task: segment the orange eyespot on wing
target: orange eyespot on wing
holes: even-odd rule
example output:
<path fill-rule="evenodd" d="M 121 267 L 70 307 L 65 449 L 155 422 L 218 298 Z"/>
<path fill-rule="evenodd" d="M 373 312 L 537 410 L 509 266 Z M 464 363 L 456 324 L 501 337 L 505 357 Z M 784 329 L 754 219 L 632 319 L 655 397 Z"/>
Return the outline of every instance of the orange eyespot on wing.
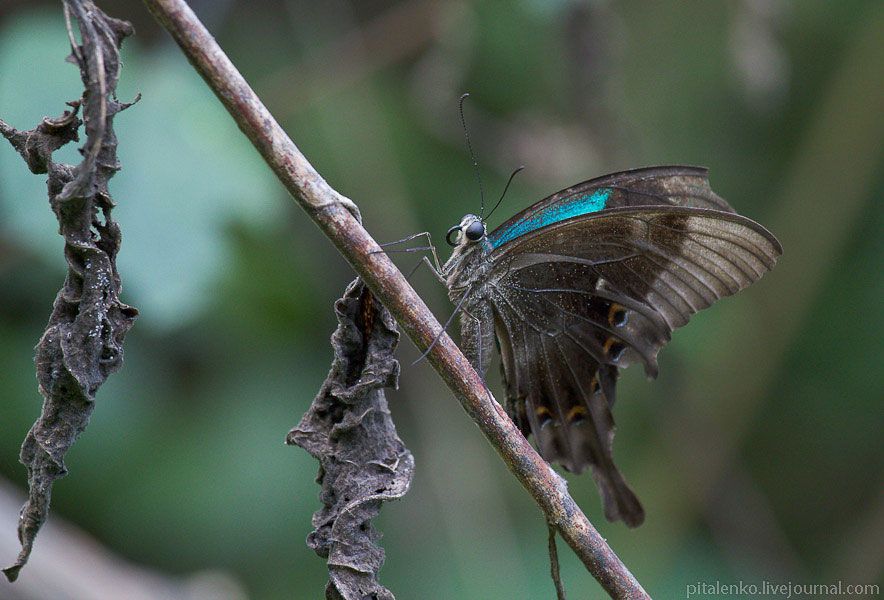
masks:
<path fill-rule="evenodd" d="M 626 349 L 626 345 L 619 340 L 613 337 L 609 337 L 605 342 L 603 348 L 606 355 L 612 362 L 616 362 L 622 355 Z"/>
<path fill-rule="evenodd" d="M 535 412 L 538 418 L 541 427 L 552 421 L 552 416 L 548 407 L 540 405 L 536 407 Z"/>
<path fill-rule="evenodd" d="M 615 303 L 611 303 L 608 313 L 608 323 L 613 327 L 622 327 L 627 324 L 628 316 L 627 311 L 622 305 Z"/>
<path fill-rule="evenodd" d="M 595 395 L 598 391 L 600 386 L 598 376 L 597 374 L 594 374 L 591 379 L 590 384 L 590 391 L 591 395 Z"/>
<path fill-rule="evenodd" d="M 576 424 L 582 421 L 586 418 L 587 412 L 586 407 L 579 405 L 574 405 L 569 411 L 566 416 L 566 419 L 569 424 Z"/>

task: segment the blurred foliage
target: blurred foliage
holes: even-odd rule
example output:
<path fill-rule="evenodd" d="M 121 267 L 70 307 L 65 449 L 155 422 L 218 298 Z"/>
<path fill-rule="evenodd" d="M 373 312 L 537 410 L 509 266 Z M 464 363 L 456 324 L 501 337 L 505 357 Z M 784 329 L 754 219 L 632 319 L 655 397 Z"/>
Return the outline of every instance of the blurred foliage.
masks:
<path fill-rule="evenodd" d="M 875 0 L 772 2 L 438 2 L 434 1 L 194 2 L 195 8 L 311 161 L 331 184 L 360 204 L 368 227 L 381 242 L 428 229 L 439 242 L 448 226 L 478 206 L 478 192 L 456 117 L 456 97 L 470 90 L 467 112 L 487 194 L 495 197 L 513 166 L 527 164 L 491 226 L 548 193 L 604 172 L 652 163 L 706 164 L 716 190 L 740 211 L 773 229 L 786 247 L 782 263 L 757 286 L 695 317 L 661 354 L 661 376 L 651 385 L 637 372 L 626 372 L 619 389 L 615 457 L 649 512 L 646 524 L 635 532 L 604 521 L 591 477 L 568 477 L 574 497 L 654 597 L 675 597 L 696 581 L 881 582 L 884 343 L 883 138 L 884 10 Z M 325 582 L 325 566 L 302 543 L 317 505 L 314 461 L 282 441 L 322 383 L 331 357 L 332 305 L 352 276 L 344 262 L 287 197 L 202 82 L 137 1 L 103 2 L 111 15 L 135 21 L 138 34 L 125 49 L 122 98 L 143 94 L 143 101 L 116 119 L 123 169 L 111 183 L 124 236 L 120 262 L 125 300 L 143 312 L 127 341 L 126 365 L 100 392 L 93 422 L 69 456 L 71 475 L 57 484 L 52 517 L 74 521 L 120 555 L 173 574 L 220 567 L 242 580 L 253 598 L 316 598 Z M 544 524 L 539 514 L 426 364 L 403 368 L 402 389 L 389 398 L 394 417 L 418 464 L 413 490 L 378 519 L 388 554 L 381 580 L 403 598 L 550 598 Z M 31 355 L 63 276 L 61 249 L 41 178 L 29 175 L 18 155 L 0 147 L 0 357 L 3 361 L 0 474 L 23 486 L 17 448 L 40 409 Z M 69 52 L 61 12 L 54 2 L 30 2 L 0 7 L 0 117 L 23 130 L 79 95 L 76 69 L 61 60 Z M 563 575 L 574 598 L 597 597 L 598 587 L 568 551 L 562 551 Z M 421 272 L 413 281 L 442 318 L 452 310 L 434 279 Z M 403 366 L 417 356 L 405 342 Z"/>

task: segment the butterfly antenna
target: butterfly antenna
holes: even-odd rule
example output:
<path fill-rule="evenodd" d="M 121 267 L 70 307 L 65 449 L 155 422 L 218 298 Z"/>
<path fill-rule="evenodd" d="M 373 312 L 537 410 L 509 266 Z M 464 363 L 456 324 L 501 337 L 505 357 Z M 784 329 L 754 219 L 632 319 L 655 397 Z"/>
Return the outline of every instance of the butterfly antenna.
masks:
<path fill-rule="evenodd" d="M 480 193 L 480 220 L 484 213 L 485 203 L 483 186 L 477 160 L 471 144 L 471 141 L 464 115 L 464 111 L 463 107 L 465 99 L 471 95 L 468 93 L 464 93 L 459 100 L 459 112 L 467 146 L 475 171 Z"/>
<path fill-rule="evenodd" d="M 501 195 L 499 199 L 495 205 L 489 213 L 486 219 L 482 219 L 484 221 L 490 218 L 494 211 L 498 208 L 505 196 L 511 183 L 516 175 L 526 167 L 523 165 L 514 170 L 510 176 Z"/>

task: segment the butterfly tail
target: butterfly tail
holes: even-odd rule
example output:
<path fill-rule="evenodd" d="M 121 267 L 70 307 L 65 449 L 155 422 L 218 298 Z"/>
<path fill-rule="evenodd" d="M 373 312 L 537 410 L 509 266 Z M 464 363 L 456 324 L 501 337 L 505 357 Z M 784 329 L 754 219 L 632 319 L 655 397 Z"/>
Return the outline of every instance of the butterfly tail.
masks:
<path fill-rule="evenodd" d="M 609 521 L 623 520 L 629 527 L 636 527 L 642 524 L 645 516 L 643 507 L 635 494 L 626 482 L 619 470 L 610 462 L 603 464 L 591 464 L 593 477 L 602 495 L 605 515 Z"/>
<path fill-rule="evenodd" d="M 612 449 L 614 433 L 614 421 L 611 411 L 614 401 L 617 368 L 611 365 L 588 365 L 583 361 L 583 371 L 578 370 L 575 362 L 569 362 L 567 348 L 542 341 L 547 360 L 538 361 L 538 366 L 543 365 L 542 372 L 537 373 L 536 384 L 526 399 L 524 415 L 535 438 L 541 456 L 550 463 L 559 463 L 569 472 L 580 473 L 589 466 L 602 496 L 606 518 L 611 521 L 622 520 L 631 528 L 640 525 L 644 519 L 644 509 L 613 461 Z"/>
<path fill-rule="evenodd" d="M 597 374 L 591 381 L 592 392 L 584 401 L 590 417 L 576 426 L 570 425 L 571 437 L 576 439 L 571 446 L 578 451 L 563 466 L 567 469 L 579 473 L 590 465 L 593 477 L 601 493 L 606 517 L 610 521 L 623 520 L 629 527 L 638 527 L 644 520 L 644 511 L 640 502 L 613 461 L 612 447 L 615 427 L 611 409 L 614 402 L 614 392 L 617 373 L 616 367 L 602 364 Z"/>
<path fill-rule="evenodd" d="M 615 429 L 612 411 L 616 396 L 616 383 L 619 373 L 617 367 L 610 365 L 600 365 L 596 376 L 600 385 L 589 402 L 592 412 L 596 441 L 591 446 L 601 448 L 600 460 L 592 462 L 594 480 L 602 491 L 606 517 L 610 520 L 622 519 L 629 527 L 636 527 L 642 524 L 645 516 L 643 507 L 635 494 L 626 482 L 622 474 L 613 462 L 612 448 Z"/>

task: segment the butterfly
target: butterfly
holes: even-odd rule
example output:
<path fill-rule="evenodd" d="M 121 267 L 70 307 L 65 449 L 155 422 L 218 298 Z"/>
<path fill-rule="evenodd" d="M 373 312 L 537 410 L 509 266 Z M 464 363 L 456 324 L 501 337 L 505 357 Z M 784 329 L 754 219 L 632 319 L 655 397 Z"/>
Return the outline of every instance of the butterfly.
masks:
<path fill-rule="evenodd" d="M 658 375 L 657 352 L 670 340 L 672 331 L 685 324 L 694 313 L 745 288 L 771 269 L 783 250 L 777 239 L 761 225 L 739 214 L 710 188 L 707 169 L 687 166 L 659 166 L 610 174 L 561 190 L 518 213 L 489 233 L 482 217 L 468 213 L 447 234 L 454 251 L 439 272 L 461 321 L 461 349 L 484 380 L 496 340 L 505 384 L 507 412 L 526 437 L 532 436 L 543 459 L 578 474 L 590 466 L 603 500 L 606 517 L 634 527 L 644 522 L 643 507 L 614 463 L 612 453 L 614 422 L 612 415 L 619 369 L 640 362 L 649 378 Z"/>

